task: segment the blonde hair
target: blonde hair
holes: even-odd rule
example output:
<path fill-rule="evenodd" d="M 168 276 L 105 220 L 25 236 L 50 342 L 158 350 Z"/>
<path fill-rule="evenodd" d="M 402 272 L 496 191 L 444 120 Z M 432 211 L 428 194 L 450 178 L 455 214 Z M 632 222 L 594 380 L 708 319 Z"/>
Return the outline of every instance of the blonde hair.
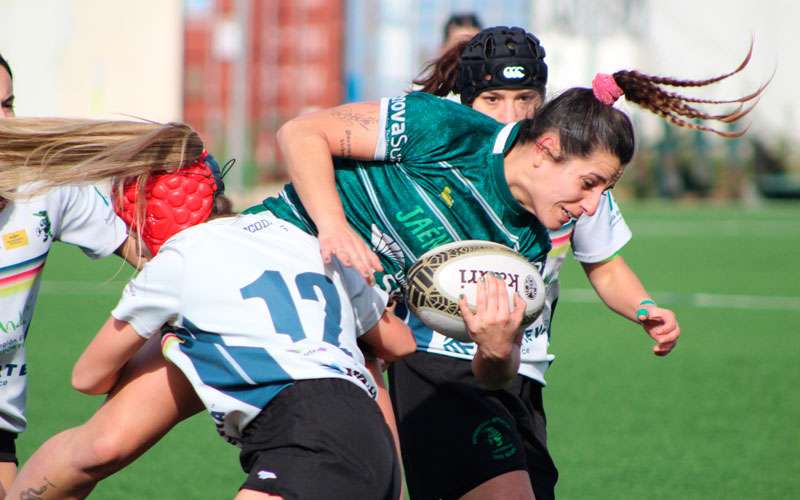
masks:
<path fill-rule="evenodd" d="M 71 184 L 94 183 L 109 179 L 113 181 L 116 192 L 125 183 L 135 179 L 143 186 L 149 174 L 173 171 L 189 164 L 199 158 L 204 148 L 202 140 L 190 126 L 180 123 L 160 123 L 141 121 L 103 121 L 76 119 L 37 118 L 11 118 L 0 120 L 0 197 L 12 199 L 20 196 L 17 190 L 24 185 L 32 185 L 25 192 L 25 196 L 39 194 L 53 187 Z"/>

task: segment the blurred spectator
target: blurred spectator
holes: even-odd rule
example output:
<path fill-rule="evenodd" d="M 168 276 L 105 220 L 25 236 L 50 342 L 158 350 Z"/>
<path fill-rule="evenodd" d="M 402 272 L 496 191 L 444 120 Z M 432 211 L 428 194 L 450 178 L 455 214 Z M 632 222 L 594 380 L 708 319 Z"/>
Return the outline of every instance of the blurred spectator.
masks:
<path fill-rule="evenodd" d="M 462 41 L 471 39 L 475 35 L 482 29 L 482 24 L 475 13 L 457 13 L 450 16 L 445 25 L 443 31 L 443 37 L 442 52 L 446 52 L 451 47 Z"/>

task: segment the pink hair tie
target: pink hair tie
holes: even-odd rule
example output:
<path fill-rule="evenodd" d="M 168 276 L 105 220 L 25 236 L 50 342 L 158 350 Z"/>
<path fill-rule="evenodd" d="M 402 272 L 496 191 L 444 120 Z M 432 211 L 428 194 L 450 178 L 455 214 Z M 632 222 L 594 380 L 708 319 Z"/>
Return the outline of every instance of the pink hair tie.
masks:
<path fill-rule="evenodd" d="M 624 94 L 623 90 L 618 86 L 613 76 L 609 74 L 597 73 L 592 82 L 592 88 L 594 96 L 601 102 L 609 106 L 612 106 L 618 98 Z"/>

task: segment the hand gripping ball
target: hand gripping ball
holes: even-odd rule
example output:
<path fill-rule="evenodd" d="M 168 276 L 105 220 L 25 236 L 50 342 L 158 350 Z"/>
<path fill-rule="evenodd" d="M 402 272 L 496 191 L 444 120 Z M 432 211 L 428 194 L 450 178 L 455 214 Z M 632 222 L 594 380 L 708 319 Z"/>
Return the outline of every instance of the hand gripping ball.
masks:
<path fill-rule="evenodd" d="M 179 231 L 206 221 L 212 212 L 215 196 L 223 192 L 224 188 L 216 161 L 206 151 L 197 160 L 189 165 L 176 171 L 153 175 L 148 178 L 144 186 L 144 213 L 141 231 L 142 238 L 152 255 L 156 254 L 164 242 Z M 123 186 L 122 196 L 116 200 L 115 211 L 133 231 L 138 231 L 137 202 L 139 195 L 139 185 L 136 179 L 129 179 Z"/>

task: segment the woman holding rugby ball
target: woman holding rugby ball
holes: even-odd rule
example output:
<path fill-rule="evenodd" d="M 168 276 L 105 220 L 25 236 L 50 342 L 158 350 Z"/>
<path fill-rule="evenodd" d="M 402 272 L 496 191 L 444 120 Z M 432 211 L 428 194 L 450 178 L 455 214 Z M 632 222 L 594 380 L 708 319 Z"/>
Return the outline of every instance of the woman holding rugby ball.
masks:
<path fill-rule="evenodd" d="M 514 400 L 525 418 L 517 417 L 516 425 L 530 431 L 521 433 L 531 482 L 537 498 L 551 498 L 557 477 L 556 469 L 546 447 L 546 422 L 542 396 L 544 373 L 553 359 L 548 349 L 552 319 L 559 294 L 558 274 L 570 247 L 582 266 L 597 293 L 612 310 L 633 321 L 640 322 L 647 332 L 674 332 L 674 342 L 664 335 L 656 337 L 655 354 L 668 355 L 680 331 L 672 311 L 657 307 L 619 252 L 630 239 L 631 233 L 610 191 L 605 191 L 595 213 L 574 218 L 558 229 L 548 231 L 552 246 L 542 273 L 547 286 L 545 309 L 537 321 L 527 329 L 518 373 L 504 390 L 504 397 Z M 453 344 L 414 318 L 408 320 L 417 337 L 419 352 L 395 363 L 389 368 L 392 397 L 398 419 L 409 489 L 413 497 L 426 498 L 465 488 L 462 467 L 467 467 L 476 484 L 491 474 L 493 459 L 453 433 L 454 422 L 462 422 L 467 433 L 495 415 L 482 411 L 483 405 L 462 400 L 498 399 L 494 393 L 476 385 L 469 361 L 476 347 L 467 344 L 453 350 Z M 441 96 L 456 95 L 462 103 L 505 124 L 533 117 L 544 101 L 548 72 L 544 61 L 545 51 L 535 36 L 517 27 L 491 27 L 446 52 L 426 68 L 425 76 L 415 81 L 423 91 Z M 463 463 L 440 459 L 430 452 L 431 448 L 445 449 L 451 454 L 464 457 Z M 442 393 L 452 393 L 449 399 L 441 397 Z M 454 384 L 460 384 L 457 392 L 453 391 Z M 457 466 L 462 474 L 454 474 Z"/>

